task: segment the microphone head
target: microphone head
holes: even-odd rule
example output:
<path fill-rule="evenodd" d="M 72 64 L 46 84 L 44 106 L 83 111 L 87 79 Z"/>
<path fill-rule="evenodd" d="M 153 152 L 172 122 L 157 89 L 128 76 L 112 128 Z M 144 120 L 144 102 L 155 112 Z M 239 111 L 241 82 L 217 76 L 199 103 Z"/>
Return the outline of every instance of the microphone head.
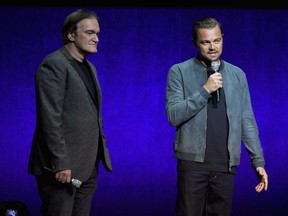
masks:
<path fill-rule="evenodd" d="M 220 66 L 219 62 L 217 61 L 212 61 L 211 64 L 211 66 L 214 71 L 218 71 Z"/>
<path fill-rule="evenodd" d="M 71 182 L 71 184 L 77 188 L 80 188 L 82 183 L 80 180 L 76 179 L 72 179 Z"/>

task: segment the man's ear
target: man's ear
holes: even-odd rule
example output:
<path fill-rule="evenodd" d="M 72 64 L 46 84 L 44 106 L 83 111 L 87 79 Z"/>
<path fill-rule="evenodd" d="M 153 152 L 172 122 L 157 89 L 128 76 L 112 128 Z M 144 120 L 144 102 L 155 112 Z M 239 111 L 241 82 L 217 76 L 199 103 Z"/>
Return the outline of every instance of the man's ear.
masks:
<path fill-rule="evenodd" d="M 74 33 L 69 33 L 67 36 L 67 37 L 70 41 L 74 41 Z"/>

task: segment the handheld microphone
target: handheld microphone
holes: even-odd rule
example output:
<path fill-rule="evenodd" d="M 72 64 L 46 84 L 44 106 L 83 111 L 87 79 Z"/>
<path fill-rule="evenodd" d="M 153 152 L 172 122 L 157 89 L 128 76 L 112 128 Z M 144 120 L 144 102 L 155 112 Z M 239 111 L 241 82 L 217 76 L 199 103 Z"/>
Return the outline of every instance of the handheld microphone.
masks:
<path fill-rule="evenodd" d="M 82 182 L 80 180 L 76 179 L 73 178 L 71 181 L 71 185 L 72 185 L 77 188 L 80 188 L 82 184 Z M 52 170 L 50 168 L 46 167 L 44 167 L 44 169 L 50 172 L 52 172 Z"/>
<path fill-rule="evenodd" d="M 212 68 L 214 72 L 218 72 L 219 70 L 220 65 L 218 61 L 212 61 L 211 64 L 211 68 Z M 216 90 L 217 98 L 218 103 L 220 100 L 220 90 L 218 89 Z"/>

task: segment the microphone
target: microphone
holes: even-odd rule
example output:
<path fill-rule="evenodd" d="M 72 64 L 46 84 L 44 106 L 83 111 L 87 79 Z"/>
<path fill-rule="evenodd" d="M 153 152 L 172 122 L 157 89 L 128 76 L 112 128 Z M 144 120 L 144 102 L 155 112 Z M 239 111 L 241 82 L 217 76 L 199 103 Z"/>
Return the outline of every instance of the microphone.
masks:
<path fill-rule="evenodd" d="M 71 184 L 77 188 L 80 188 L 82 184 L 82 182 L 80 180 L 76 179 L 72 179 L 71 182 Z"/>
<path fill-rule="evenodd" d="M 71 185 L 72 185 L 77 188 L 80 188 L 82 184 L 82 182 L 80 180 L 76 179 L 73 178 L 71 181 Z M 44 169 L 50 172 L 52 172 L 52 170 L 50 168 L 46 167 L 44 167 Z"/>
<path fill-rule="evenodd" d="M 218 61 L 212 61 L 211 63 L 211 67 L 214 72 L 218 72 L 219 70 L 220 65 Z M 221 101 L 220 100 L 220 90 L 218 89 L 216 90 L 217 98 L 217 102 Z"/>

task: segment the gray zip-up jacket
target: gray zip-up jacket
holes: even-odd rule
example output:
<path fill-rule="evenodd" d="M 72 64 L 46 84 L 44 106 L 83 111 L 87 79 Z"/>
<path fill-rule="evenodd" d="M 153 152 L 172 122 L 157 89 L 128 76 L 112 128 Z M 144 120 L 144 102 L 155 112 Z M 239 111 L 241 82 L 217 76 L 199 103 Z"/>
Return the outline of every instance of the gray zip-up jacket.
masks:
<path fill-rule="evenodd" d="M 174 156 L 179 159 L 203 162 L 205 157 L 207 118 L 207 104 L 210 94 L 202 87 L 207 80 L 207 68 L 202 65 L 200 61 L 195 58 L 173 65 L 169 70 L 166 86 L 166 113 L 168 120 L 171 125 L 176 127 L 176 134 L 174 142 Z M 264 167 L 265 163 L 262 148 L 259 137 L 257 124 L 254 115 L 250 97 L 249 89 L 245 73 L 240 68 L 225 61 L 221 60 L 221 64 L 220 71 L 222 75 L 223 83 L 223 88 L 225 92 L 227 112 L 229 124 L 228 148 L 230 159 L 230 167 L 240 165 L 241 147 L 242 141 L 247 150 L 251 159 L 251 164 L 254 169 L 257 167 Z"/>

